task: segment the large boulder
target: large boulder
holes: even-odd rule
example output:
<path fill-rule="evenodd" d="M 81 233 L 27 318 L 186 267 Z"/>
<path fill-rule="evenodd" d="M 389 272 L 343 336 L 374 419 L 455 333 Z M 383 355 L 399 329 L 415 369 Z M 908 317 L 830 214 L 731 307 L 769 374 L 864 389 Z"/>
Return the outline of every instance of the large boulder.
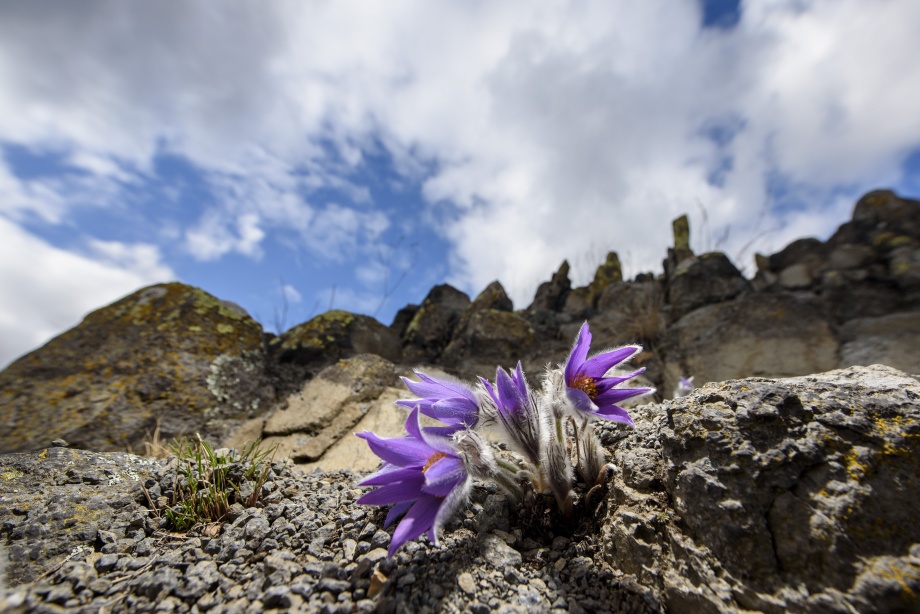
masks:
<path fill-rule="evenodd" d="M 841 327 L 840 334 L 842 343 L 840 353 L 840 366 L 883 364 L 914 374 L 920 374 L 920 312 L 910 312 L 896 313 L 874 318 L 863 318 L 851 320 Z"/>
<path fill-rule="evenodd" d="M 433 362 L 439 357 L 449 342 L 456 326 L 464 312 L 470 304 L 469 296 L 447 284 L 442 284 L 433 288 L 426 297 L 407 327 L 403 335 L 403 355 L 406 362 L 412 363 Z"/>
<path fill-rule="evenodd" d="M 399 384 L 397 368 L 392 363 L 374 354 L 361 354 L 347 359 L 343 359 L 321 371 L 317 376 L 306 382 L 301 390 L 291 395 L 264 417 L 242 425 L 223 442 L 224 446 L 241 448 L 248 441 L 262 439 L 265 447 L 277 447 L 276 458 L 290 458 L 299 463 L 317 461 L 341 438 L 352 433 L 356 424 L 369 412 L 379 407 L 378 399 L 387 391 Z"/>
<path fill-rule="evenodd" d="M 272 341 L 271 347 L 280 362 L 299 365 L 309 373 L 315 373 L 338 360 L 363 353 L 373 353 L 391 361 L 399 360 L 401 349 L 398 334 L 371 317 L 339 310 L 331 310 L 294 327 Z"/>
<path fill-rule="evenodd" d="M 63 438 L 75 446 L 96 450 L 143 450 L 143 442 L 158 427 L 163 438 L 196 433 L 219 440 L 234 424 L 266 410 L 274 395 L 270 381 L 264 378 L 263 328 L 236 305 L 218 300 L 204 291 L 177 282 L 148 287 L 87 315 L 81 323 L 10 365 L 0 376 L 0 451 L 33 450 L 49 444 L 54 439 Z M 246 399 L 223 400 L 211 384 L 221 381 L 221 369 L 228 367 L 249 371 L 252 378 Z"/>
<path fill-rule="evenodd" d="M 750 284 L 725 255 L 719 251 L 686 258 L 677 264 L 673 271 L 668 277 L 666 289 L 666 301 L 670 308 L 671 318 L 676 319 L 704 305 L 730 300 L 750 289 Z"/>
<path fill-rule="evenodd" d="M 637 427 L 617 443 L 613 457 L 622 470 L 615 478 L 614 498 L 603 529 L 609 560 L 656 588 L 671 613 L 741 612 L 904 612 L 920 610 L 920 499 L 916 495 L 920 486 L 920 382 L 889 367 L 872 366 L 780 380 L 752 378 L 705 385 L 690 396 L 632 410 Z"/>
<path fill-rule="evenodd" d="M 439 361 L 441 365 L 451 368 L 454 372 L 471 379 L 478 375 L 490 376 L 497 365 L 514 366 L 508 362 L 517 361 L 536 344 L 536 334 L 529 322 L 519 314 L 512 312 L 513 304 L 498 281 L 489 285 L 469 306 L 462 315 L 456 327 L 451 340 L 445 349 Z"/>
<path fill-rule="evenodd" d="M 750 293 L 731 301 L 703 307 L 686 315 L 675 323 L 662 335 L 660 348 L 664 361 L 664 390 L 674 390 L 681 376 L 695 376 L 695 384 L 752 376 L 790 376 L 825 371 L 838 366 L 838 341 L 814 300 L 787 294 Z"/>

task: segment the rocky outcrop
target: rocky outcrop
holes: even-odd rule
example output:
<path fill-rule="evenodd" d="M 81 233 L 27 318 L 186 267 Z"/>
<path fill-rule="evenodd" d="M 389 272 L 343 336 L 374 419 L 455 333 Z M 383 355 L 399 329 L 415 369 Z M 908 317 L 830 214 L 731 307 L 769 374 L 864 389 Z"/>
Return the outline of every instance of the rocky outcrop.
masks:
<path fill-rule="evenodd" d="M 686 217 L 674 221 L 674 239 L 660 276 L 646 273 L 624 282 L 618 255 L 611 251 L 588 285 L 572 288 L 567 261 L 542 285 L 529 308 L 516 311 L 499 281 L 493 282 L 474 300 L 447 284 L 433 288 L 420 306 L 406 306 L 388 327 L 367 316 L 331 310 L 274 338 L 237 308 L 179 283 L 148 288 L 89 316 L 84 323 L 10 366 L 0 377 L 0 437 L 0 451 L 36 449 L 61 436 L 82 448 L 138 450 L 159 419 L 162 437 L 199 432 L 218 441 L 245 420 L 285 407 L 289 398 L 326 367 L 362 354 L 377 354 L 404 375 L 414 366 L 438 367 L 467 379 L 491 375 L 497 366 L 512 367 L 519 359 L 534 382 L 546 364 L 564 361 L 584 320 L 590 322 L 596 348 L 638 343 L 646 349 L 633 360 L 664 399 L 682 376 L 694 376 L 695 384 L 753 375 L 792 376 L 859 364 L 885 363 L 912 372 L 920 372 L 917 348 L 920 307 L 920 202 L 902 199 L 887 191 L 876 191 L 859 200 L 851 218 L 829 240 L 800 239 L 773 255 L 757 255 L 757 274 L 748 281 L 724 253 L 693 254 Z M 253 421 L 246 432 L 261 433 Z"/>
<path fill-rule="evenodd" d="M 315 373 L 340 359 L 364 353 L 372 353 L 391 361 L 399 360 L 401 350 L 399 337 L 395 332 L 371 317 L 339 310 L 332 310 L 315 317 L 304 323 L 296 326 L 271 341 L 270 347 L 281 363 L 291 363 L 305 367 L 308 373 Z"/>
<path fill-rule="evenodd" d="M 622 472 L 615 478 L 614 500 L 604 528 L 609 559 L 660 593 L 670 612 L 800 611 L 819 612 L 905 612 L 920 609 L 920 501 L 914 495 L 920 485 L 920 382 L 889 367 L 873 365 L 784 380 L 750 379 L 705 385 L 690 396 L 635 410 L 637 428 L 615 445 L 614 458 Z"/>
<path fill-rule="evenodd" d="M 142 449 L 142 442 L 158 425 L 163 438 L 196 432 L 218 441 L 233 425 L 267 409 L 275 394 L 271 380 L 263 376 L 265 358 L 261 326 L 236 305 L 224 302 L 196 288 L 176 283 L 150 286 L 89 314 L 80 325 L 51 340 L 43 347 L 17 360 L 0 374 L 0 451 L 33 450 L 60 437 L 77 446 L 97 450 Z M 252 367 L 245 395 L 228 402 L 213 393 L 208 384 L 221 382 L 221 368 L 246 370 L 248 365 Z"/>
<path fill-rule="evenodd" d="M 0 456 L 0 534 L 5 548 L 23 564 L 8 567 L 0 583 L 0 609 L 11 612 L 73 610 L 140 611 L 158 606 L 180 612 L 192 609 L 346 611 L 582 611 L 699 613 L 782 612 L 912 612 L 920 608 L 920 464 L 920 381 L 893 369 L 875 365 L 787 379 L 752 378 L 704 385 L 685 398 L 632 408 L 635 429 L 605 422 L 599 432 L 607 457 L 619 468 L 596 515 L 578 524 L 533 523 L 533 505 L 519 505 L 493 488 L 474 486 L 470 502 L 446 528 L 439 549 L 424 540 L 410 543 L 389 562 L 385 554 L 393 529 L 381 530 L 385 512 L 356 505 L 358 473 L 322 470 L 299 476 L 282 463 L 274 463 L 256 507 L 234 506 L 224 521 L 196 528 L 188 536 L 166 533 L 168 522 L 150 505 L 141 485 L 155 498 L 174 487 L 175 462 L 61 449 Z"/>
<path fill-rule="evenodd" d="M 462 315 L 471 303 L 468 295 L 446 284 L 435 287 L 430 291 L 406 328 L 403 340 L 404 345 L 403 354 L 405 360 L 411 364 L 420 362 L 431 363 L 439 357 L 449 342 L 453 332 Z"/>

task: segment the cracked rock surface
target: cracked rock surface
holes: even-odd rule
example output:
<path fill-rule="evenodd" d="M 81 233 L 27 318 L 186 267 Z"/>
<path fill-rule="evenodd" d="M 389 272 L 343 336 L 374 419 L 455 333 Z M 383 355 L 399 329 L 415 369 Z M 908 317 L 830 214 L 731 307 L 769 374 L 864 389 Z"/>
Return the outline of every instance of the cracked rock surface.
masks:
<path fill-rule="evenodd" d="M 579 527 L 534 527 L 523 520 L 527 513 L 492 487 L 476 486 L 470 504 L 446 528 L 439 549 L 424 540 L 407 544 L 392 560 L 385 558 L 393 528 L 383 529 L 384 510 L 355 505 L 361 474 L 348 471 L 298 473 L 286 464 L 274 463 L 257 507 L 234 506 L 225 522 L 175 534 L 145 503 L 141 483 L 154 495 L 171 488 L 170 462 L 62 448 L 0 456 L 0 612 L 259 612 L 263 611 L 504 612 L 911 612 L 920 607 L 920 381 L 894 369 L 874 365 L 780 380 L 753 378 L 705 385 L 686 398 L 631 408 L 637 428 L 599 424 L 599 434 L 618 469 L 596 519 Z"/>

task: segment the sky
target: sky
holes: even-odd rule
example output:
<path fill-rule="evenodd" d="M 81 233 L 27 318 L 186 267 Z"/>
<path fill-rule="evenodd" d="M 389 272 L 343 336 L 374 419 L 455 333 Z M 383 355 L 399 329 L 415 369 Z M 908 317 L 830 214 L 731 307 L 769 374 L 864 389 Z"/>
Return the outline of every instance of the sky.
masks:
<path fill-rule="evenodd" d="M 567 258 L 575 285 L 586 284 L 609 250 L 617 251 L 628 276 L 661 269 L 675 216 L 689 214 L 695 251 L 721 250 L 750 275 L 754 252 L 771 253 L 800 237 L 826 238 L 849 217 L 857 197 L 871 189 L 890 188 L 907 197 L 920 197 L 920 3 L 915 0 L 643 0 L 545 0 L 236 1 L 0 0 L 0 367 L 76 324 L 89 312 L 150 284 L 178 280 L 241 305 L 269 331 L 281 331 L 332 308 L 373 315 L 386 325 L 403 305 L 420 302 L 435 284 L 449 283 L 473 296 L 499 279 L 519 309 L 528 306 L 536 288 Z"/>

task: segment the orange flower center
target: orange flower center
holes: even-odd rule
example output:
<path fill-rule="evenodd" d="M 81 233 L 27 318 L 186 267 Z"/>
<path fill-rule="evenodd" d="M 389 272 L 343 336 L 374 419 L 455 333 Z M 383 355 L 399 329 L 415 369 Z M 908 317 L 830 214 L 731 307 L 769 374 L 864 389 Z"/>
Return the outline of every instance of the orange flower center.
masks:
<path fill-rule="evenodd" d="M 595 399 L 598 394 L 598 391 L 595 379 L 584 374 L 577 374 L 574 379 L 571 387 L 578 389 L 586 393 L 591 400 Z"/>
<path fill-rule="evenodd" d="M 427 461 L 422 470 L 423 474 L 432 466 L 441 459 L 447 456 L 447 453 L 437 452 L 431 456 Z"/>

